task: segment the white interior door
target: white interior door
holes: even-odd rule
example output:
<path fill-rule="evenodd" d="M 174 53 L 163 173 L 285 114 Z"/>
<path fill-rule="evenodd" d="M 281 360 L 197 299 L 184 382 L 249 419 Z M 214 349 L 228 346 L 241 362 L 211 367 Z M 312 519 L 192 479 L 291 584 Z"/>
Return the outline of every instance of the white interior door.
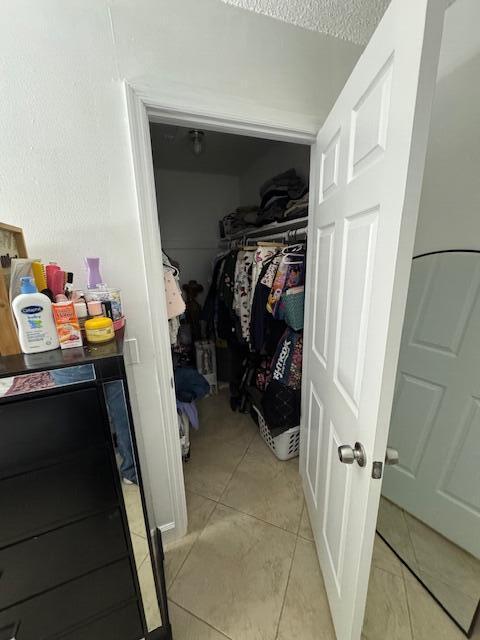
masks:
<path fill-rule="evenodd" d="M 301 467 L 305 494 L 338 640 L 360 639 L 381 484 L 372 477 L 372 463 L 384 459 L 413 246 L 444 13 L 442 0 L 393 0 L 357 64 L 319 134 L 312 152 L 311 193 L 311 214 L 309 224 L 309 261 L 307 281 L 306 338 L 303 396 Z M 365 447 L 366 466 L 341 464 L 336 450 L 342 445 L 352 446 L 358 441 Z"/>
<path fill-rule="evenodd" d="M 388 469 L 381 491 L 385 496 L 480 559 L 480 370 L 480 254 L 456 252 L 418 258 L 413 264 L 398 366 L 396 389 L 388 444 L 399 450 L 400 464 Z"/>

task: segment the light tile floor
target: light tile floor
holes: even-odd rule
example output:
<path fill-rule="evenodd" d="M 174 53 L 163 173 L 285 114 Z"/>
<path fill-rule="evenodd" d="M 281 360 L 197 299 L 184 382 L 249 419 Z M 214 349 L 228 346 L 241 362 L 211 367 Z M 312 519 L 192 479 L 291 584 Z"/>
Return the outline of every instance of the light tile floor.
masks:
<path fill-rule="evenodd" d="M 380 507 L 377 528 L 382 535 L 398 552 L 408 565 L 453 616 L 464 628 L 468 628 L 477 608 L 480 597 L 480 561 L 382 496 Z"/>
<path fill-rule="evenodd" d="M 136 485 L 127 485 L 122 483 L 122 488 L 132 544 L 147 624 L 149 631 L 156 629 L 161 626 L 161 616 L 159 611 L 152 567 L 148 549 L 147 534 L 144 518 L 139 487 Z"/>
<path fill-rule="evenodd" d="M 200 403 L 201 430 L 191 434 L 191 461 L 184 466 L 189 520 L 188 534 L 181 540 L 167 546 L 165 566 L 169 604 L 174 640 L 286 640 L 293 637 L 302 640 L 335 640 L 334 633 L 307 512 L 303 500 L 297 460 L 279 462 L 262 441 L 252 420 L 247 416 L 231 413 L 226 395 L 220 394 Z M 387 546 L 377 537 L 374 553 L 365 621 L 362 636 L 365 640 L 460 640 L 464 637 L 427 593 L 401 564 Z"/>

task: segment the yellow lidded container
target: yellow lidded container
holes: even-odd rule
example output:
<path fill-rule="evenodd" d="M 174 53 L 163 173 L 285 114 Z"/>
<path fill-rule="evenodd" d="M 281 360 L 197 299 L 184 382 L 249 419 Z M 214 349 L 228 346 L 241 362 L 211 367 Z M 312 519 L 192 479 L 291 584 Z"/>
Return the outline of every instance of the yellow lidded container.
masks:
<path fill-rule="evenodd" d="M 115 334 L 112 321 L 110 318 L 102 317 L 96 317 L 85 321 L 85 330 L 87 341 L 94 344 L 109 342 L 115 338 Z"/>

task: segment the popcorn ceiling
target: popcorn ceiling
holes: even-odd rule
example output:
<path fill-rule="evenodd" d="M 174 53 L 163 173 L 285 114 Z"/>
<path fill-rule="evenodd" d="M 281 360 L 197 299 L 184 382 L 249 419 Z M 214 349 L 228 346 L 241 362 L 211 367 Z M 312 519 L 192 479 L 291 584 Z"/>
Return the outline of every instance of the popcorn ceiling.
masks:
<path fill-rule="evenodd" d="M 262 14 L 311 30 L 317 31 L 362 45 L 366 44 L 376 27 L 389 3 L 389 0 L 221 0 L 226 3 Z"/>

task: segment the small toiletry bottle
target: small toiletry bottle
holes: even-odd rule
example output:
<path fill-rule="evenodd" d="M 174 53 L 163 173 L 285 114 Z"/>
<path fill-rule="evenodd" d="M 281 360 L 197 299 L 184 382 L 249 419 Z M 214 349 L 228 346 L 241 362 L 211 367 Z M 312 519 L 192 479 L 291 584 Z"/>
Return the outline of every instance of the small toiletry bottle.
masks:
<path fill-rule="evenodd" d="M 101 301 L 97 300 L 92 300 L 87 303 L 88 311 L 90 317 L 94 317 L 103 316 L 103 310 Z"/>
<path fill-rule="evenodd" d="M 45 266 L 45 270 L 47 283 L 47 288 L 53 292 L 54 288 L 54 274 L 60 270 L 60 266 L 55 263 L 51 262 Z"/>
<path fill-rule="evenodd" d="M 88 318 L 88 312 L 87 305 L 84 300 L 78 300 L 72 304 L 74 305 L 75 312 L 77 316 L 81 331 L 83 337 L 85 337 L 85 322 Z"/>
<path fill-rule="evenodd" d="M 52 312 L 52 303 L 46 295 L 39 293 L 32 277 L 21 277 L 21 293 L 12 301 L 12 309 L 17 323 L 20 343 L 23 353 L 31 353 L 48 351 L 60 347 Z"/>
<path fill-rule="evenodd" d="M 88 289 L 94 289 L 98 287 L 102 284 L 102 278 L 100 272 L 100 258 L 96 257 L 86 257 L 85 262 L 87 270 L 87 285 Z"/>

